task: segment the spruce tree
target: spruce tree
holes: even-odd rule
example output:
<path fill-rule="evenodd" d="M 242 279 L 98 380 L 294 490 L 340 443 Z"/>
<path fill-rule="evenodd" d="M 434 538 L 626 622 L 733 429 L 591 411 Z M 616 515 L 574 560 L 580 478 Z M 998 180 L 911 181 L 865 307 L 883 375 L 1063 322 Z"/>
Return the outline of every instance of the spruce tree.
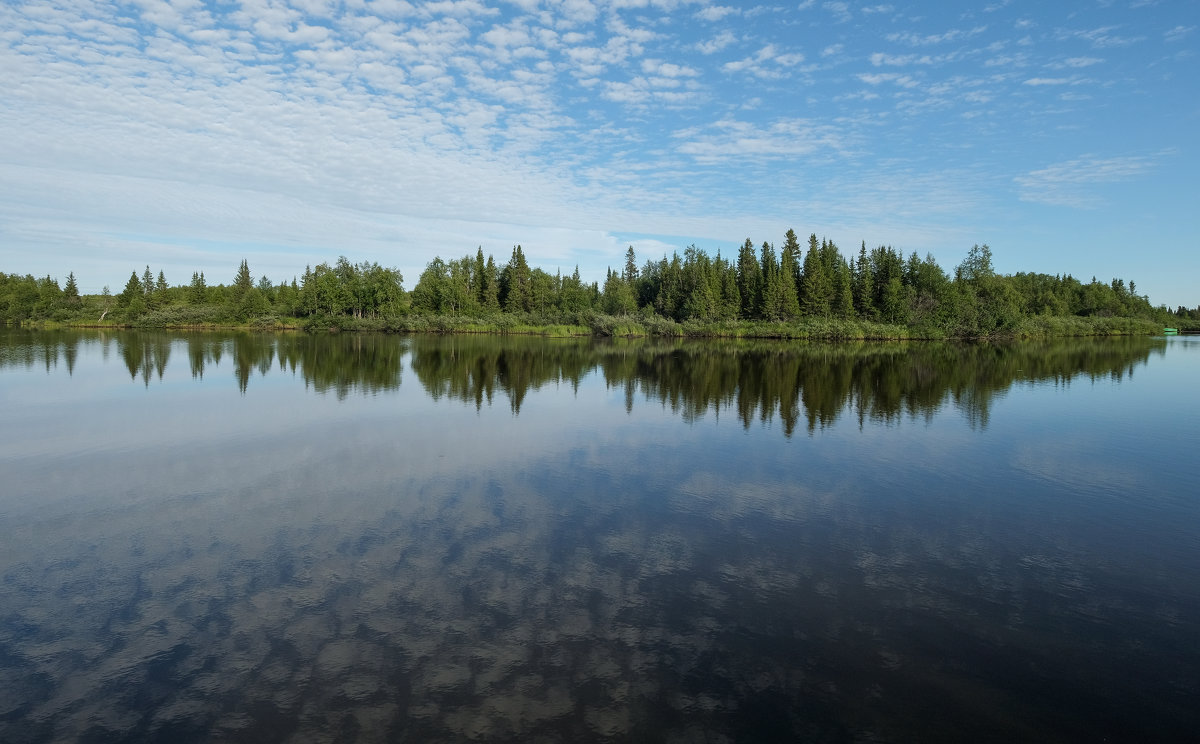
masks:
<path fill-rule="evenodd" d="M 782 320 L 794 320 L 800 316 L 800 310 L 796 279 L 798 273 L 795 263 L 795 254 L 788 250 L 785 243 L 785 250 L 781 253 L 781 257 L 779 273 L 780 301 L 778 314 Z M 790 235 L 794 239 L 794 232 Z"/>
<path fill-rule="evenodd" d="M 846 318 L 852 318 L 854 314 L 853 289 L 853 279 L 849 266 L 845 260 L 839 258 L 834 276 L 833 286 L 834 291 L 831 311 L 835 317 Z"/>
<path fill-rule="evenodd" d="M 631 286 L 635 283 L 638 277 L 638 270 L 635 253 L 632 245 L 629 245 L 625 255 L 625 266 L 622 278 Z"/>
<path fill-rule="evenodd" d="M 741 318 L 746 319 L 760 318 L 761 308 L 762 284 L 763 279 L 761 266 L 755 253 L 753 244 L 748 237 L 739 251 L 737 263 L 737 282 L 741 305 Z"/>
<path fill-rule="evenodd" d="M 481 306 L 485 311 L 492 312 L 500 311 L 499 292 L 500 285 L 499 280 L 499 275 L 492 255 L 489 253 L 484 270 L 484 276 L 486 283 L 484 286 L 484 295 L 481 301 Z"/>
<path fill-rule="evenodd" d="M 873 319 L 876 314 L 874 302 L 875 291 L 873 271 L 865 247 L 865 240 L 861 246 L 854 273 L 854 300 L 855 308 L 859 316 L 865 319 Z"/>
<path fill-rule="evenodd" d="M 64 299 L 71 304 L 78 304 L 81 300 L 79 295 L 76 281 L 73 272 L 70 272 L 65 286 L 63 292 Z"/>
<path fill-rule="evenodd" d="M 518 244 L 514 248 L 510 261 L 503 271 L 501 277 L 501 303 L 505 312 L 530 312 L 532 308 L 532 299 L 531 273 L 523 253 L 522 247 Z"/>
<path fill-rule="evenodd" d="M 254 282 L 246 260 L 243 259 L 240 265 L 233 284 L 237 294 L 239 296 L 250 290 L 253 286 Z"/>
<path fill-rule="evenodd" d="M 811 234 L 809 244 L 809 250 L 804 260 L 802 275 L 801 294 L 801 306 L 805 314 L 812 316 L 826 317 L 830 314 L 833 295 L 833 284 L 832 277 L 826 270 L 821 248 L 818 243 L 815 234 Z"/>
<path fill-rule="evenodd" d="M 797 293 L 797 301 L 799 301 L 799 292 L 802 278 L 801 269 L 803 262 L 803 252 L 798 240 L 796 233 L 790 228 L 785 234 L 785 242 L 781 254 L 781 265 L 783 255 L 790 255 L 791 260 L 790 264 L 793 276 L 792 284 L 795 288 Z"/>

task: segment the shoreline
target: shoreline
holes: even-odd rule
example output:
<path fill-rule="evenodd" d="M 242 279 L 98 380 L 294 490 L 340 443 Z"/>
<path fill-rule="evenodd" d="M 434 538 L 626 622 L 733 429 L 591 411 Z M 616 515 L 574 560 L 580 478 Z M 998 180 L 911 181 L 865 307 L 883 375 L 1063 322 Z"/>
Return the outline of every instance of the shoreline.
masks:
<path fill-rule="evenodd" d="M 380 318 L 355 318 L 348 316 L 324 316 L 307 319 L 264 317 L 242 322 L 169 323 L 27 320 L 7 325 L 42 330 L 67 329 L 342 333 L 413 333 L 443 335 L 517 335 L 556 338 L 666 338 L 852 341 L 942 341 L 1015 340 L 1082 337 L 1162 335 L 1163 325 L 1149 319 L 1112 317 L 1038 316 L 1024 319 L 1017 327 L 987 335 L 956 334 L 949 329 L 892 325 L 858 320 L 811 318 L 794 321 L 675 321 L 654 316 L 613 316 L 597 315 L 567 318 L 532 318 L 502 315 L 483 318 L 409 315 Z"/>

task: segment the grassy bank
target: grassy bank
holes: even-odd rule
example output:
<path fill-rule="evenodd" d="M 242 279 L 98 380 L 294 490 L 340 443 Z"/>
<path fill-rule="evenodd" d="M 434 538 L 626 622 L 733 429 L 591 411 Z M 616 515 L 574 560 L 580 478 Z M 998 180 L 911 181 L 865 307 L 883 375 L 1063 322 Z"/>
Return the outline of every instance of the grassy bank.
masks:
<path fill-rule="evenodd" d="M 342 315 L 298 317 L 266 315 L 244 319 L 229 316 L 226 307 L 203 306 L 179 306 L 152 311 L 133 320 L 97 319 L 97 315 L 23 322 L 26 327 L 51 328 L 154 328 L 180 330 L 222 330 L 235 329 L 265 331 L 300 330 L 311 332 L 357 332 L 526 335 L 553 337 L 638 337 L 807 340 L 930 340 L 983 338 L 996 339 L 1031 339 L 1123 335 L 1154 335 L 1162 333 L 1163 324 L 1153 320 L 1116 317 L 1038 316 L 1022 318 L 1015 327 L 984 334 L 937 326 L 904 326 L 853 319 L 807 318 L 790 322 L 747 321 L 741 320 L 704 321 L 690 320 L 681 322 L 646 314 L 615 316 L 591 312 L 571 314 L 498 313 L 485 316 L 423 315 L 412 314 L 365 318 Z M 1200 330 L 1200 321 L 1181 321 L 1175 325 L 1184 330 Z"/>

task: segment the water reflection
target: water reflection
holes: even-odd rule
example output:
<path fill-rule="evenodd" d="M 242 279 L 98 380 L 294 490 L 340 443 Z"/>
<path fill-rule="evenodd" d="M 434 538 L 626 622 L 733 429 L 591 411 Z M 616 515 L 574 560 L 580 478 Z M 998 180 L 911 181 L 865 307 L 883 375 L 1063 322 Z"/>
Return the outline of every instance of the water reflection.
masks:
<path fill-rule="evenodd" d="M 1163 346 L 1141 339 L 1020 347 L 545 342 L 529 339 L 205 335 L 129 338 L 119 335 L 0 347 L 0 372 L 67 366 L 66 346 L 77 347 L 69 367 L 5 413 L 36 415 L 111 349 L 121 388 L 166 378 L 186 357 L 197 389 L 218 393 L 198 401 L 139 393 L 114 402 L 115 422 L 144 421 L 167 400 L 182 427 L 212 426 L 215 442 L 186 439 L 68 459 L 63 452 L 0 457 L 8 484 L 23 484 L 0 499 L 0 741 L 1008 741 L 1183 740 L 1195 730 L 1200 601 L 1193 578 L 1198 510 L 1146 476 L 1134 502 L 1029 476 L 1002 459 L 1011 443 L 981 429 L 998 395 L 1021 392 L 1021 383 L 1128 378 Z M 928 450 L 893 451 L 927 434 L 888 426 L 901 416 L 937 417 L 948 404 L 978 412 L 981 427 L 946 466 Z M 247 440 L 196 413 L 230 398 L 256 418 L 293 414 L 274 436 Z M 781 438 L 753 422 L 816 430 L 852 416 L 848 443 L 833 436 Z M 686 422 L 729 413 L 733 423 L 693 437 Z M 1167 463 L 1195 445 L 1194 433 L 1160 452 Z M 282 373 L 302 377 L 306 387 L 256 383 Z M 1146 453 L 1101 448 L 1126 468 Z M 563 402 L 547 434 L 542 398 Z M 343 403 L 321 407 L 308 388 L 334 393 Z M 594 401 L 618 389 L 615 416 Z M 419 385 L 400 385 L 405 356 Z M 1033 417 L 1020 437 L 1055 422 Z M 316 409 L 354 412 L 344 420 L 319 416 Z"/>
<path fill-rule="evenodd" d="M 903 417 L 931 417 L 948 403 L 963 411 L 973 426 L 987 427 L 992 401 L 1017 384 L 1034 382 L 1064 385 L 1076 378 L 1122 380 L 1166 346 L 1163 338 L 1074 339 L 1010 344 L 898 343 L 821 343 L 549 340 L 533 337 L 453 336 L 394 337 L 368 334 L 316 335 L 119 333 L 100 335 L 64 332 L 0 336 L 0 365 L 44 365 L 48 371 L 62 360 L 71 373 L 81 340 L 116 345 L 132 379 L 161 380 L 174 346 L 184 345 L 192 376 L 198 379 L 229 356 L 239 389 L 245 393 L 255 373 L 264 377 L 274 368 L 300 375 L 316 392 L 334 392 L 340 400 L 353 391 L 375 393 L 398 388 L 406 354 L 419 383 L 432 398 L 458 400 L 480 408 L 502 392 L 514 414 L 518 414 L 527 395 L 547 384 L 567 384 L 576 389 L 583 378 L 598 369 L 608 386 L 624 389 L 627 412 L 639 397 L 665 405 L 689 422 L 712 415 L 732 414 L 746 426 L 778 420 L 786 437 L 802 428 L 810 434 L 850 414 L 862 425 L 893 422 Z"/>

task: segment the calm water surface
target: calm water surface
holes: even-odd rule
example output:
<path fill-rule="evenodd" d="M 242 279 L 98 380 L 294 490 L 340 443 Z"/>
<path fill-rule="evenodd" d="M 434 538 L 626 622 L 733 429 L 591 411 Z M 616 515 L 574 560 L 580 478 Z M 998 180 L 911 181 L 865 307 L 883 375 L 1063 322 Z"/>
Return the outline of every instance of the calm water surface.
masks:
<path fill-rule="evenodd" d="M 565 341 L 501 338 L 37 332 L 0 329 L 0 742 L 87 741 L 1186 741 L 1200 730 L 1200 338 L 1081 340 L 1012 346 L 759 344 Z"/>

